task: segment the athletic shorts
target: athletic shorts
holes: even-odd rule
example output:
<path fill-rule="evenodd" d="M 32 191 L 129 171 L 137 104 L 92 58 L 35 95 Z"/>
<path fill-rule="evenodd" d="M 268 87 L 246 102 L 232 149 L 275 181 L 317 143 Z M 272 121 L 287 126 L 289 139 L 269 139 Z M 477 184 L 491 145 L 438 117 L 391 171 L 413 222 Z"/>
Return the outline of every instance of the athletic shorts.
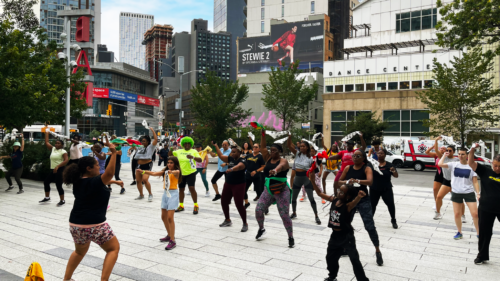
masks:
<path fill-rule="evenodd" d="M 451 192 L 451 201 L 457 203 L 463 203 L 465 200 L 466 204 L 468 202 L 476 202 L 476 197 L 474 192 L 464 194 Z"/>
<path fill-rule="evenodd" d="M 174 190 L 169 190 L 170 196 L 169 198 L 167 195 L 167 193 L 165 189 L 162 198 L 161 205 L 161 209 L 170 210 L 176 210 L 179 204 L 179 190 L 177 189 L 172 189 Z"/>
<path fill-rule="evenodd" d="M 451 180 L 448 180 L 443 177 L 442 185 L 444 185 L 450 187 L 451 187 Z"/>
<path fill-rule="evenodd" d="M 440 174 L 437 170 L 434 178 L 434 182 L 443 183 L 444 177 L 443 179 L 443 175 L 442 171 Z"/>
<path fill-rule="evenodd" d="M 88 243 L 90 240 L 98 245 L 102 245 L 110 240 L 115 236 L 111 228 L 108 223 L 105 223 L 92 227 L 85 228 L 85 227 L 70 226 L 70 232 L 73 238 L 75 244 L 79 244 L 82 245 Z"/>
<path fill-rule="evenodd" d="M 196 181 L 196 176 L 197 172 L 195 172 L 188 175 L 182 175 L 182 182 L 179 183 L 179 188 L 185 188 L 186 186 L 187 183 L 188 187 L 190 186 L 194 186 Z"/>
<path fill-rule="evenodd" d="M 216 171 L 216 172 L 212 178 L 211 181 L 212 184 L 216 184 L 219 179 L 223 176 L 226 177 L 226 173 L 224 172 Z"/>
<path fill-rule="evenodd" d="M 334 173 L 338 171 L 338 169 L 333 170 L 325 169 L 324 172 L 330 173 Z"/>
<path fill-rule="evenodd" d="M 153 166 L 153 162 L 150 162 L 150 163 L 139 165 L 135 168 L 137 169 L 135 170 L 140 169 L 144 171 L 151 171 Z"/>

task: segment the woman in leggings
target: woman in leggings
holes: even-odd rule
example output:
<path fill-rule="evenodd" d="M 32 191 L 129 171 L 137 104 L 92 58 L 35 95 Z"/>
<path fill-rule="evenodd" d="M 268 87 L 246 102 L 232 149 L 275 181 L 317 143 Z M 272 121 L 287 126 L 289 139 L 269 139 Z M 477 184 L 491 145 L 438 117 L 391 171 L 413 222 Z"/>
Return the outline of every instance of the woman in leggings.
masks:
<path fill-rule="evenodd" d="M 131 146 L 127 152 L 128 157 L 131 159 L 131 170 L 133 178 L 133 182 L 129 185 L 136 185 L 136 174 L 135 172 L 137 168 L 138 164 L 137 165 L 138 160 L 134 158 L 137 152 L 136 146 L 135 144 Z"/>
<path fill-rule="evenodd" d="M 10 191 L 10 190 L 14 189 L 13 182 L 12 184 L 11 176 L 14 176 L 16 183 L 18 184 L 19 190 L 16 194 L 20 194 L 24 192 L 23 187 L 21 180 L 21 176 L 23 171 L 23 165 L 22 163 L 24 147 L 24 138 L 21 133 L 21 143 L 17 142 L 17 141 L 13 144 L 12 149 L 13 149 L 11 154 L 6 156 L 0 156 L 0 159 L 11 159 L 11 167 L 5 175 L 7 181 L 9 186 L 6 191 Z"/>
<path fill-rule="evenodd" d="M 81 158 L 77 164 L 72 164 L 65 169 L 64 176 L 64 183 L 73 185 L 73 193 L 75 197 L 74 205 L 69 218 L 70 232 L 74 240 L 75 248 L 68 261 L 64 278 L 64 280 L 72 280 L 72 275 L 86 254 L 90 247 L 90 243 L 93 242 L 100 246 L 106 253 L 102 267 L 101 280 L 108 280 L 118 257 L 120 245 L 112 229 L 106 221 L 106 212 L 110 196 L 110 192 L 106 185 L 114 183 L 123 185 L 123 183 L 112 180 L 115 170 L 116 158 L 116 151 L 114 145 L 106 141 L 106 145 L 112 154 L 110 163 L 102 175 L 100 173 L 100 167 L 97 161 L 92 157 L 87 156 Z"/>
<path fill-rule="evenodd" d="M 438 150 L 441 156 L 442 155 L 446 152 L 446 147 L 442 146 L 438 148 L 438 139 L 436 139 L 434 145 L 428 148 L 426 152 L 425 153 L 429 156 L 434 158 L 436 167 L 436 173 L 434 178 L 433 189 L 434 196 L 435 200 L 436 201 L 439 190 L 443 182 L 443 174 L 441 168 L 437 165 L 440 159 L 437 154 Z M 436 205 L 435 203 L 433 209 L 436 210 Z M 432 152 L 432 150 L 435 150 L 436 152 Z"/>
<path fill-rule="evenodd" d="M 60 201 L 56 206 L 62 206 L 65 204 L 64 195 L 64 191 L 62 187 L 63 177 L 62 178 L 64 168 L 69 160 L 67 152 L 62 148 L 64 148 L 64 144 L 62 140 L 56 140 L 54 147 L 49 142 L 49 133 L 47 130 L 45 133 L 45 144 L 48 149 L 51 150 L 50 161 L 50 166 L 51 172 L 47 177 L 44 182 L 45 198 L 38 203 L 44 203 L 50 201 L 50 183 L 55 182 L 60 197 Z"/>
<path fill-rule="evenodd" d="M 352 156 L 353 165 L 348 166 L 344 169 L 339 181 L 339 185 L 350 184 L 354 184 L 358 190 L 362 191 L 366 194 L 368 194 L 367 186 L 372 185 L 373 183 L 373 173 L 371 168 L 366 163 L 366 153 L 362 150 L 356 150 Z M 369 234 L 371 240 L 376 249 L 376 261 L 379 266 L 383 265 L 382 255 L 379 248 L 379 240 L 374 221 L 373 216 L 370 196 L 368 195 L 361 199 L 357 206 L 357 209 L 361 217 L 366 230 Z M 354 217 L 354 212 L 351 219 L 351 222 Z"/>
<path fill-rule="evenodd" d="M 291 137 L 290 135 L 287 141 L 288 147 L 292 153 L 296 155 L 294 164 L 296 173 L 293 183 L 293 187 L 292 204 L 293 212 L 291 218 L 293 219 L 297 217 L 296 211 L 297 203 L 297 198 L 303 185 L 309 198 L 310 203 L 312 208 L 315 215 L 315 220 L 317 224 L 321 224 L 317 211 L 317 206 L 315 200 L 313 196 L 313 186 L 310 180 L 307 175 L 307 171 L 311 166 L 314 161 L 311 155 L 311 151 L 309 142 L 302 141 L 299 148 L 300 151 L 296 151 L 294 146 L 291 141 Z"/>
<path fill-rule="evenodd" d="M 329 157 L 337 155 L 339 153 L 339 149 L 337 144 L 336 143 L 332 144 L 331 148 L 329 149 L 325 146 L 324 141 L 324 137 L 320 140 L 322 141 L 322 145 L 324 149 L 324 154 L 325 152 L 327 160 L 326 163 L 326 169 L 324 169 L 322 176 L 322 184 L 325 191 L 326 193 L 326 179 L 331 172 L 335 177 L 336 177 L 339 170 L 339 165 L 341 164 L 341 160 L 328 160 Z"/>
<path fill-rule="evenodd" d="M 375 214 L 376 208 L 381 197 L 387 206 L 391 217 L 391 222 L 394 229 L 398 229 L 398 227 L 395 216 L 395 209 L 394 196 L 392 186 L 391 177 L 398 178 L 398 173 L 396 169 L 393 164 L 385 161 L 387 151 L 384 149 L 380 149 L 376 152 L 379 165 L 379 169 L 382 173 L 382 176 L 377 172 L 373 173 L 373 183 L 370 187 L 370 195 L 373 214 Z"/>
<path fill-rule="evenodd" d="M 266 146 L 266 137 L 265 130 L 262 130 L 261 142 L 260 146 L 262 155 L 266 163 L 264 171 L 265 180 L 264 189 L 259 199 L 256 209 L 256 218 L 259 225 L 259 229 L 256 238 L 259 241 L 266 233 L 264 226 L 264 222 L 265 218 L 264 214 L 273 203 L 276 204 L 281 218 L 288 235 L 289 248 L 294 247 L 294 243 L 292 221 L 289 216 L 290 198 L 290 189 L 287 180 L 287 175 L 289 168 L 289 164 L 287 160 L 281 157 L 280 153 L 283 153 L 283 149 L 281 145 L 277 144 L 272 145 L 269 152 Z"/>

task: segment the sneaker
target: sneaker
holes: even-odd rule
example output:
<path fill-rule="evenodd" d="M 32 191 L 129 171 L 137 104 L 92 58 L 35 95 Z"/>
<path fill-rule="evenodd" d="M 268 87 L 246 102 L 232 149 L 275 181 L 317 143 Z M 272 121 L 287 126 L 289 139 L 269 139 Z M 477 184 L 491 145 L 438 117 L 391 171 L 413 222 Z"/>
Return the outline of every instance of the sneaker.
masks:
<path fill-rule="evenodd" d="M 323 198 L 322 200 L 322 204 L 326 204 L 326 202 Z"/>
<path fill-rule="evenodd" d="M 165 248 L 165 250 L 171 250 L 175 248 L 176 246 L 176 242 L 171 240 L 170 239 L 169 243 Z"/>
<path fill-rule="evenodd" d="M 107 208 L 108 211 L 110 209 L 110 205 L 108 205 Z"/>
<path fill-rule="evenodd" d="M 193 214 L 196 214 L 194 215 L 198 214 L 199 210 L 199 206 L 194 206 Z"/>
<path fill-rule="evenodd" d="M 7 189 L 4 191 L 9 191 L 15 188 L 13 187 L 15 186 L 9 186 L 8 189 Z"/>
<path fill-rule="evenodd" d="M 304 202 L 304 201 L 306 197 L 304 196 L 299 199 L 300 202 Z"/>
<path fill-rule="evenodd" d="M 136 200 L 140 200 L 144 199 L 144 196 L 143 195 L 141 196 L 141 195 L 136 198 L 134 199 Z"/>
<path fill-rule="evenodd" d="M 436 220 L 442 219 L 442 215 L 440 213 L 436 212 L 435 211 L 435 215 L 433 219 Z"/>
<path fill-rule="evenodd" d="M 376 252 L 376 261 L 377 265 L 382 266 L 383 264 L 383 260 L 381 252 Z"/>
<path fill-rule="evenodd" d="M 294 212 L 290 217 L 290 219 L 294 219 L 298 217 L 297 216 Z"/>
<path fill-rule="evenodd" d="M 162 238 L 159 239 L 160 242 L 169 242 L 171 240 L 169 236 L 167 235 L 166 237 Z"/>
<path fill-rule="evenodd" d="M 50 197 L 49 198 L 45 198 L 42 200 L 38 202 L 40 203 L 50 202 Z"/>
<path fill-rule="evenodd" d="M 246 209 L 252 204 L 248 203 L 246 204 L 245 205 L 245 209 Z"/>
<path fill-rule="evenodd" d="M 263 238 L 264 235 L 265 237 L 266 231 L 265 229 L 259 229 L 257 234 L 256 236 L 256 240 L 259 240 Z"/>
<path fill-rule="evenodd" d="M 391 222 L 394 229 L 398 229 L 398 226 L 396 220 L 392 220 Z"/>
<path fill-rule="evenodd" d="M 66 201 L 62 200 L 56 205 L 59 207 L 64 205 L 66 203 L 64 202 Z"/>
<path fill-rule="evenodd" d="M 151 202 L 153 201 L 153 196 L 151 193 L 148 197 L 148 201 Z"/>
<path fill-rule="evenodd" d="M 220 199 L 221 199 L 221 195 L 220 194 L 216 194 L 214 198 L 213 197 L 212 201 L 216 201 Z"/>
<path fill-rule="evenodd" d="M 486 260 L 482 260 L 481 258 L 476 258 L 474 261 L 474 263 L 478 265 L 482 264 L 486 262 Z"/>
<path fill-rule="evenodd" d="M 230 221 L 224 220 L 224 222 L 218 226 L 222 227 L 228 227 L 232 225 L 232 222 Z"/>
<path fill-rule="evenodd" d="M 244 224 L 241 230 L 241 232 L 247 232 L 248 230 L 248 224 Z"/>
<path fill-rule="evenodd" d="M 210 197 L 210 192 L 208 191 L 206 191 L 205 197 Z"/>
<path fill-rule="evenodd" d="M 321 222 L 318 216 L 317 218 L 316 216 L 315 221 L 319 226 L 321 223 Z"/>
<path fill-rule="evenodd" d="M 462 215 L 462 223 L 467 223 L 466 216 L 464 215 Z"/>
<path fill-rule="evenodd" d="M 463 238 L 463 235 L 459 232 L 457 232 L 457 233 L 454 237 L 455 240 L 458 240 Z"/>
<path fill-rule="evenodd" d="M 136 185 L 136 181 L 134 181 L 129 185 Z"/>
<path fill-rule="evenodd" d="M 253 201 L 257 201 L 261 198 L 258 196 L 257 197 L 253 199 Z"/>
<path fill-rule="evenodd" d="M 17 194 L 21 194 L 25 192 L 23 191 L 25 190 L 21 189 L 17 192 Z"/>
<path fill-rule="evenodd" d="M 336 278 L 332 278 L 328 277 L 323 280 L 325 281 L 337 281 L 337 279 Z"/>
<path fill-rule="evenodd" d="M 124 194 L 125 192 L 125 188 L 121 188 L 120 194 Z"/>
<path fill-rule="evenodd" d="M 191 195 L 190 191 L 189 190 L 185 192 L 185 195 Z"/>
<path fill-rule="evenodd" d="M 184 211 L 184 207 L 179 206 L 175 211 L 176 212 L 180 212 Z"/>
<path fill-rule="evenodd" d="M 477 239 L 479 239 L 479 235 L 476 235 Z"/>
<path fill-rule="evenodd" d="M 266 209 L 265 211 L 265 215 L 268 215 L 269 211 L 269 209 Z"/>
<path fill-rule="evenodd" d="M 291 236 L 288 240 L 289 244 L 289 248 L 293 248 L 294 246 L 294 238 L 291 238 Z"/>

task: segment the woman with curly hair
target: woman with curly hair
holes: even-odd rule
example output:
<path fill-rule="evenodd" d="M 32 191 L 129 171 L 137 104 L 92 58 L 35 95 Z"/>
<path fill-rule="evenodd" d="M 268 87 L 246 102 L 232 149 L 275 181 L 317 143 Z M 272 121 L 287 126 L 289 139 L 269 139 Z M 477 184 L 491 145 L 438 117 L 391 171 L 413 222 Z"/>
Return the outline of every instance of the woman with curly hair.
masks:
<path fill-rule="evenodd" d="M 197 171 L 195 162 L 203 162 L 197 150 L 193 149 L 194 143 L 193 139 L 190 137 L 183 137 L 180 142 L 182 148 L 175 151 L 170 151 L 169 154 L 170 156 L 174 156 L 178 158 L 181 170 L 182 180 L 179 184 L 179 206 L 176 211 L 177 212 L 184 211 L 184 206 L 185 188 L 187 183 L 192 198 L 194 203 L 194 207 L 193 214 L 198 214 L 199 208 L 197 201 L 197 194 L 195 188 L 196 177 Z"/>
<path fill-rule="evenodd" d="M 151 185 L 149 181 L 149 175 L 145 175 L 144 171 L 151 171 L 154 163 L 152 159 L 158 140 L 158 138 L 153 128 L 149 127 L 154 137 L 153 141 L 151 143 L 151 139 L 148 135 L 142 136 L 140 140 L 143 146 L 138 148 L 137 149 L 137 153 L 134 155 L 137 160 L 138 167 L 137 165 L 136 175 L 137 187 L 140 194 L 136 199 L 137 200 L 144 199 L 143 190 L 143 181 L 149 194 L 148 201 L 150 202 L 154 199 L 151 190 Z M 140 168 L 143 172 L 139 173 L 138 171 Z"/>

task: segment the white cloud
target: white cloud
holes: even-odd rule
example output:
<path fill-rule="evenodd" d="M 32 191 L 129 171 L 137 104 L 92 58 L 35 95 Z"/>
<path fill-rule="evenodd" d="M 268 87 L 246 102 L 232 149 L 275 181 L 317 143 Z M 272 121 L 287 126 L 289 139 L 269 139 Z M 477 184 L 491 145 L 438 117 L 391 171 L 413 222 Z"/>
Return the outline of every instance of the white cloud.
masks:
<path fill-rule="evenodd" d="M 213 24 L 213 0 L 146 0 L 142 1 L 132 0 L 102 0 L 101 5 L 101 44 L 107 45 L 108 51 L 115 51 L 115 56 L 118 60 L 119 46 L 119 16 L 120 12 L 130 12 L 154 15 L 155 19 L 155 24 L 171 24 L 174 28 L 174 32 L 190 31 L 191 25 L 191 20 L 201 18 L 209 21 L 208 26 L 209 30 L 212 30 Z"/>

